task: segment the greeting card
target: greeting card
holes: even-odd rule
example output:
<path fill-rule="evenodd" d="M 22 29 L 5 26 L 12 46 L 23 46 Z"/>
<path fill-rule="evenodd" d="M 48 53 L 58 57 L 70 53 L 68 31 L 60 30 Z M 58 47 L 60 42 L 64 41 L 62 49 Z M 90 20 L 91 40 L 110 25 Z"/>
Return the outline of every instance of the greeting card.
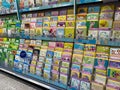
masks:
<path fill-rule="evenodd" d="M 119 87 L 115 87 L 107 85 L 106 88 L 106 90 L 119 90 Z"/>
<path fill-rule="evenodd" d="M 97 48 L 96 57 L 99 58 L 108 60 L 109 54 L 109 52 L 110 48 L 108 47 L 104 47 L 106 46 L 102 47 L 104 46 L 97 46 Z"/>
<path fill-rule="evenodd" d="M 51 16 L 51 17 L 50 21 L 58 21 L 58 16 Z"/>
<path fill-rule="evenodd" d="M 117 30 L 113 30 L 112 33 L 112 37 L 116 39 L 120 39 L 120 31 Z"/>
<path fill-rule="evenodd" d="M 70 68 L 69 67 L 70 63 L 68 62 L 62 62 L 62 67 Z"/>
<path fill-rule="evenodd" d="M 77 64 L 80 65 L 82 63 L 83 55 L 75 54 L 73 54 L 72 61 L 73 64 Z"/>
<path fill-rule="evenodd" d="M 75 22 L 73 21 L 66 21 L 66 27 L 75 27 Z"/>
<path fill-rule="evenodd" d="M 54 81 L 58 81 L 59 79 L 59 73 L 54 71 L 52 71 L 52 80 Z"/>
<path fill-rule="evenodd" d="M 105 85 L 106 83 L 107 77 L 105 76 L 101 76 L 103 75 L 96 74 L 95 77 L 95 82 L 101 83 L 101 84 Z"/>
<path fill-rule="evenodd" d="M 50 27 L 50 22 L 44 22 L 43 25 L 43 27 Z"/>
<path fill-rule="evenodd" d="M 113 68 L 109 67 L 111 68 L 108 68 L 108 76 L 115 79 L 116 80 L 120 80 L 120 74 L 119 76 L 120 70 L 119 69 Z"/>
<path fill-rule="evenodd" d="M 100 59 L 96 58 L 98 59 L 95 59 L 95 68 L 102 69 L 106 69 L 108 66 L 108 60 Z"/>
<path fill-rule="evenodd" d="M 74 38 L 74 28 L 70 27 L 66 27 L 65 30 L 65 37 L 68 38 Z"/>
<path fill-rule="evenodd" d="M 57 65 L 55 62 L 53 68 L 52 66 L 52 71 L 57 71 L 58 73 L 59 69 L 59 63 L 57 67 L 56 65 Z"/>
<path fill-rule="evenodd" d="M 101 7 L 101 12 L 106 12 L 115 10 L 114 9 L 114 5 L 112 4 L 108 5 L 105 5 Z"/>
<path fill-rule="evenodd" d="M 67 52 L 63 52 L 62 55 L 62 61 L 70 62 L 71 60 L 71 53 Z"/>
<path fill-rule="evenodd" d="M 93 67 L 84 65 L 82 68 L 82 71 L 87 73 L 92 74 L 93 72 Z"/>
<path fill-rule="evenodd" d="M 108 85 L 112 86 L 119 87 L 120 85 L 119 81 L 117 81 L 113 79 L 108 79 L 107 84 Z"/>
<path fill-rule="evenodd" d="M 92 52 L 96 52 L 96 45 L 92 44 L 85 44 L 84 51 Z"/>
<path fill-rule="evenodd" d="M 107 19 L 105 20 L 100 20 L 99 23 L 99 27 L 102 28 L 112 28 L 113 20 L 111 19 L 112 20 Z"/>
<path fill-rule="evenodd" d="M 59 12 L 57 11 L 52 11 L 51 14 L 51 16 L 58 16 Z"/>
<path fill-rule="evenodd" d="M 50 79 L 51 77 L 50 71 L 44 70 L 43 77 L 46 79 Z"/>
<path fill-rule="evenodd" d="M 113 19 L 114 12 L 102 12 L 100 15 L 100 20 L 107 20 L 105 19 L 110 20 L 108 19 L 112 20 L 110 19 L 114 20 Z"/>
<path fill-rule="evenodd" d="M 67 14 L 67 10 L 65 8 L 64 10 L 60 10 L 59 15 L 66 15 Z"/>
<path fill-rule="evenodd" d="M 87 16 L 87 21 L 98 21 L 99 18 L 99 14 L 97 13 L 88 13 Z"/>
<path fill-rule="evenodd" d="M 116 61 L 112 60 L 114 61 L 110 60 L 109 65 L 109 67 L 120 68 L 120 62 L 118 61 Z"/>
<path fill-rule="evenodd" d="M 93 66 L 94 64 L 95 58 L 94 57 L 84 56 L 83 60 L 83 64 L 89 65 Z"/>
<path fill-rule="evenodd" d="M 61 67 L 60 69 L 60 73 L 67 74 L 68 74 L 68 68 Z"/>
<path fill-rule="evenodd" d="M 107 73 L 107 71 L 103 69 L 97 69 L 96 67 L 95 72 L 96 73 L 103 75 L 106 75 Z"/>
<path fill-rule="evenodd" d="M 93 6 L 88 8 L 88 13 L 99 13 L 100 11 L 100 6 Z"/>
<path fill-rule="evenodd" d="M 76 31 L 76 39 L 78 39 L 83 38 L 87 36 L 87 28 L 77 28 Z"/>
<path fill-rule="evenodd" d="M 94 82 L 92 82 L 92 87 L 91 85 L 92 90 L 104 90 L 105 89 L 104 85 Z"/>
<path fill-rule="evenodd" d="M 94 28 L 98 28 L 99 26 L 99 21 L 87 21 L 87 23 L 86 24 L 88 29 Z"/>
<path fill-rule="evenodd" d="M 51 22 L 50 24 L 50 27 L 57 27 L 57 22 L 53 21 L 55 22 Z"/>
<path fill-rule="evenodd" d="M 77 19 L 78 21 L 83 20 L 85 20 L 86 22 L 87 16 L 86 12 L 85 14 L 77 14 Z"/>
<path fill-rule="evenodd" d="M 43 34 L 43 37 L 48 37 L 49 36 L 49 32 L 50 28 L 46 28 L 48 27 L 44 28 L 43 29 L 42 33 L 43 32 L 42 36 Z"/>
<path fill-rule="evenodd" d="M 36 28 L 36 34 L 37 36 L 41 36 L 42 34 L 42 28 Z"/>
<path fill-rule="evenodd" d="M 110 59 L 117 60 L 119 60 L 120 56 L 120 52 L 119 54 L 120 48 L 110 48 Z"/>
<path fill-rule="evenodd" d="M 78 78 L 80 78 L 80 71 L 76 69 L 71 69 L 71 77 Z"/>
<path fill-rule="evenodd" d="M 79 88 L 80 84 L 80 80 L 76 78 L 72 77 L 71 84 L 71 88 L 79 89 L 80 87 Z"/>
<path fill-rule="evenodd" d="M 36 27 L 42 27 L 43 26 L 43 22 L 37 22 L 36 25 Z"/>
<path fill-rule="evenodd" d="M 98 30 L 94 30 L 90 29 L 88 33 L 88 37 L 91 39 L 97 40 L 98 38 Z"/>
<path fill-rule="evenodd" d="M 106 40 L 104 39 L 109 39 L 111 34 L 112 33 L 108 30 L 100 30 L 99 33 L 99 41 L 101 39 Z"/>
<path fill-rule="evenodd" d="M 120 11 L 116 11 L 115 14 L 115 20 L 120 20 Z"/>
<path fill-rule="evenodd" d="M 88 73 L 84 72 L 82 72 L 82 77 L 81 77 L 83 80 L 90 81 L 92 80 L 92 75 Z"/>
<path fill-rule="evenodd" d="M 77 21 L 76 24 L 76 28 L 79 28 L 86 27 L 86 21 L 84 20 L 80 20 L 82 21 Z"/>
<path fill-rule="evenodd" d="M 87 7 L 81 7 L 83 8 L 79 7 L 77 11 L 77 13 L 87 13 Z"/>
<path fill-rule="evenodd" d="M 50 17 L 44 17 L 43 20 L 45 22 L 49 22 L 50 21 Z"/>
<path fill-rule="evenodd" d="M 81 65 L 74 64 L 73 63 L 71 68 L 74 70 L 80 71 L 81 69 Z"/>
<path fill-rule="evenodd" d="M 80 86 L 80 90 L 90 90 L 90 82 L 82 81 L 81 80 Z"/>
<path fill-rule="evenodd" d="M 61 59 L 62 53 L 61 51 L 54 51 L 54 58 Z"/>
<path fill-rule="evenodd" d="M 73 14 L 74 14 L 74 12 L 73 8 L 69 8 L 67 11 L 67 13 L 68 15 Z"/>
<path fill-rule="evenodd" d="M 53 63 L 53 59 L 52 58 L 48 58 L 47 56 L 45 63 L 51 65 Z"/>
<path fill-rule="evenodd" d="M 38 67 L 36 67 L 36 74 L 37 76 L 41 76 L 42 74 L 42 68 Z"/>
<path fill-rule="evenodd" d="M 60 72 L 60 83 L 67 85 L 68 80 L 68 76 L 64 74 L 61 74 Z"/>
<path fill-rule="evenodd" d="M 73 15 L 67 15 L 67 21 L 74 21 L 75 20 L 75 16 Z"/>
<path fill-rule="evenodd" d="M 63 28 L 57 28 L 56 33 L 56 37 L 59 38 L 63 38 L 64 36 L 65 29 Z"/>
<path fill-rule="evenodd" d="M 64 15 L 60 16 L 58 16 L 58 20 L 59 22 L 66 21 L 66 16 Z"/>

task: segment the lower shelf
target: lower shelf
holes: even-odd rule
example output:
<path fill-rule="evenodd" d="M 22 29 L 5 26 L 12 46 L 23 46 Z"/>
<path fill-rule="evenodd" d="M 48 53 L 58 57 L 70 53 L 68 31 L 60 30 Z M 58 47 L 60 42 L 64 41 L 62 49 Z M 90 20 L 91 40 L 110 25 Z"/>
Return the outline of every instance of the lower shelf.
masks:
<path fill-rule="evenodd" d="M 7 73 L 22 79 L 35 84 L 50 90 L 58 90 L 58 88 L 54 88 L 47 84 L 41 83 L 35 80 L 28 77 L 26 77 L 24 76 L 11 71 L 3 68 L 0 68 L 0 70 Z"/>

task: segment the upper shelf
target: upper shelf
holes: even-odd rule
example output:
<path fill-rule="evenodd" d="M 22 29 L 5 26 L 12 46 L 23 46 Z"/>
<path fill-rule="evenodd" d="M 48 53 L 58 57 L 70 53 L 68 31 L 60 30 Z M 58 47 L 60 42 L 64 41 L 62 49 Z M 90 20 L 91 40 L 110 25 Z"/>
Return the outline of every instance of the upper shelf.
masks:
<path fill-rule="evenodd" d="M 17 13 L 17 10 L 13 10 L 13 11 L 2 13 L 0 13 L 0 15 L 4 16 L 2 15 L 8 15 Z"/>
<path fill-rule="evenodd" d="M 56 4 L 49 6 L 43 6 L 30 8 L 20 9 L 21 14 L 22 13 L 32 11 L 42 10 L 55 8 L 64 7 L 73 6 L 74 4 L 74 2 L 64 2 L 66 3 Z"/>
<path fill-rule="evenodd" d="M 82 0 L 76 3 L 79 5 L 80 4 L 86 4 L 89 3 L 87 4 L 92 3 L 101 2 L 103 0 L 88 0 L 86 3 L 86 0 Z"/>

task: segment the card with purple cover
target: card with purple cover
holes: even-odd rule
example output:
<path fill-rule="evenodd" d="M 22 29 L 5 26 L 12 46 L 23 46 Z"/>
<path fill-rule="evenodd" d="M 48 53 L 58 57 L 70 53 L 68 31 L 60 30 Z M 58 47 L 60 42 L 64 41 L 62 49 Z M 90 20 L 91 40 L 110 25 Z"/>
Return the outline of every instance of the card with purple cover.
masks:
<path fill-rule="evenodd" d="M 79 78 L 80 76 L 80 71 L 75 69 L 71 69 L 71 77 Z"/>
<path fill-rule="evenodd" d="M 57 11 L 52 11 L 51 14 L 51 16 L 58 16 L 59 12 Z"/>
<path fill-rule="evenodd" d="M 63 48 L 64 48 L 64 42 L 56 42 L 56 47 Z"/>
<path fill-rule="evenodd" d="M 39 14 L 36 13 L 32 14 L 32 17 L 37 17 L 37 15 Z"/>
<path fill-rule="evenodd" d="M 50 2 L 49 0 L 49 5 L 52 5 L 57 4 L 58 1 L 56 0 L 51 0 Z"/>
<path fill-rule="evenodd" d="M 65 22 L 58 22 L 58 27 L 65 27 Z"/>
<path fill-rule="evenodd" d="M 65 8 L 64 10 L 60 10 L 59 15 L 66 15 L 67 14 L 67 10 Z"/>
<path fill-rule="evenodd" d="M 62 57 L 62 61 L 69 62 L 71 61 L 71 54 L 67 53 L 63 53 Z"/>
<path fill-rule="evenodd" d="M 109 63 L 109 67 L 118 68 L 120 68 L 120 62 L 110 61 Z"/>

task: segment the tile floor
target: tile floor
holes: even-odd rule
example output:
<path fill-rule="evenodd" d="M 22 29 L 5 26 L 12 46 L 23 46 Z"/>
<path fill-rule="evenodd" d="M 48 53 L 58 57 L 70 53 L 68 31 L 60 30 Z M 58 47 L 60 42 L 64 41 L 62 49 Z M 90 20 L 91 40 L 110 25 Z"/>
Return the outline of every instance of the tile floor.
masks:
<path fill-rule="evenodd" d="M 42 89 L 41 88 L 34 85 L 28 82 L 26 82 L 22 80 L 16 78 L 16 77 L 8 75 L 8 74 L 1 72 L 0 73 L 0 90 L 44 90 Z"/>

